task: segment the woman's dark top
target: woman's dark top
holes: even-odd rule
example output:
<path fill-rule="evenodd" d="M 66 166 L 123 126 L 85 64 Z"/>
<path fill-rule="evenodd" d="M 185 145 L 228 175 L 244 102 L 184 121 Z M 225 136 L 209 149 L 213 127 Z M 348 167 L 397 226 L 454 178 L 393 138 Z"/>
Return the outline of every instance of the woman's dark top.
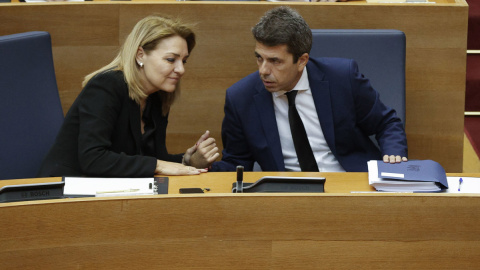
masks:
<path fill-rule="evenodd" d="M 150 95 L 147 100 L 147 105 L 143 115 L 145 134 L 141 133 L 140 106 L 128 96 L 128 88 L 122 71 L 108 71 L 97 75 L 90 80 L 79 95 L 67 114 L 65 120 L 53 146 L 50 150 L 42 164 L 38 177 L 65 176 L 133 177 L 150 177 L 154 175 L 157 159 L 166 161 L 181 162 L 182 154 L 176 155 L 168 154 L 165 143 L 168 116 L 162 116 L 162 105 L 160 96 L 156 94 Z"/>

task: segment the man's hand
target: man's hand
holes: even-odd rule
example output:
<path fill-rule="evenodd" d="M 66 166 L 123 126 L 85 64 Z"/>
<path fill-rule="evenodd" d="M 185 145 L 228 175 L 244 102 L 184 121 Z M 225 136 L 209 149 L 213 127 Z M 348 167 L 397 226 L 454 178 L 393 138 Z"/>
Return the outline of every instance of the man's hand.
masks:
<path fill-rule="evenodd" d="M 383 157 L 383 161 L 386 163 L 390 163 L 392 164 L 396 163 L 407 162 L 408 160 L 406 157 L 402 157 L 398 155 L 397 156 L 391 155 L 384 155 Z"/>
<path fill-rule="evenodd" d="M 210 137 L 209 131 L 206 131 L 199 139 L 195 145 L 187 150 L 184 156 L 184 162 L 185 164 L 193 166 L 197 168 L 206 168 L 210 167 L 213 162 L 218 158 L 220 154 L 218 152 L 218 147 L 216 147 L 215 139 Z"/>

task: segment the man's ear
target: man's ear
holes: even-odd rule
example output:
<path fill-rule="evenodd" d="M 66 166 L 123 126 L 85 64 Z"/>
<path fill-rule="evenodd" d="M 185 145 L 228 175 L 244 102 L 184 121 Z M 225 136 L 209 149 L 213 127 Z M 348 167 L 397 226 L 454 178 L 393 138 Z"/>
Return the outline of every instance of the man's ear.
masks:
<path fill-rule="evenodd" d="M 307 64 L 309 59 L 309 55 L 308 53 L 304 53 L 304 54 L 300 56 L 297 62 L 299 71 L 302 71 Z"/>

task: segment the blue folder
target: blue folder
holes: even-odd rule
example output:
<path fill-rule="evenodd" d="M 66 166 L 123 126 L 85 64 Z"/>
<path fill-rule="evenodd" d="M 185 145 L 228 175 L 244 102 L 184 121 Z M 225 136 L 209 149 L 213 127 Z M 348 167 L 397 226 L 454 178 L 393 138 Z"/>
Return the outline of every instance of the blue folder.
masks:
<path fill-rule="evenodd" d="M 444 168 L 438 163 L 434 161 L 430 160 L 409 160 L 408 162 L 394 163 L 396 164 L 385 163 L 382 161 L 377 161 L 378 171 L 378 178 L 394 180 L 419 181 L 430 182 L 434 182 L 441 186 L 442 189 L 448 189 L 448 184 L 446 174 Z"/>

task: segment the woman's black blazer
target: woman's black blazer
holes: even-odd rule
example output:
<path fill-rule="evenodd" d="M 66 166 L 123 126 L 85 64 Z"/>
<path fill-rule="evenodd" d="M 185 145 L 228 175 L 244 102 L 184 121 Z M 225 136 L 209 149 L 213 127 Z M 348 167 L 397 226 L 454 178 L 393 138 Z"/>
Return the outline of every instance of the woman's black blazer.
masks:
<path fill-rule="evenodd" d="M 67 114 L 64 122 L 54 144 L 44 160 L 37 177 L 64 176 L 89 176 L 112 177 L 150 177 L 154 175 L 157 159 L 176 162 L 181 162 L 182 155 L 169 155 L 165 144 L 168 116 L 162 116 L 162 110 L 160 96 L 154 93 L 152 97 L 152 116 L 155 122 L 155 145 L 156 157 L 143 156 L 141 151 L 142 137 L 139 105 L 128 96 L 128 88 L 122 71 L 108 71 L 97 75 L 89 81 L 77 98 Z"/>

